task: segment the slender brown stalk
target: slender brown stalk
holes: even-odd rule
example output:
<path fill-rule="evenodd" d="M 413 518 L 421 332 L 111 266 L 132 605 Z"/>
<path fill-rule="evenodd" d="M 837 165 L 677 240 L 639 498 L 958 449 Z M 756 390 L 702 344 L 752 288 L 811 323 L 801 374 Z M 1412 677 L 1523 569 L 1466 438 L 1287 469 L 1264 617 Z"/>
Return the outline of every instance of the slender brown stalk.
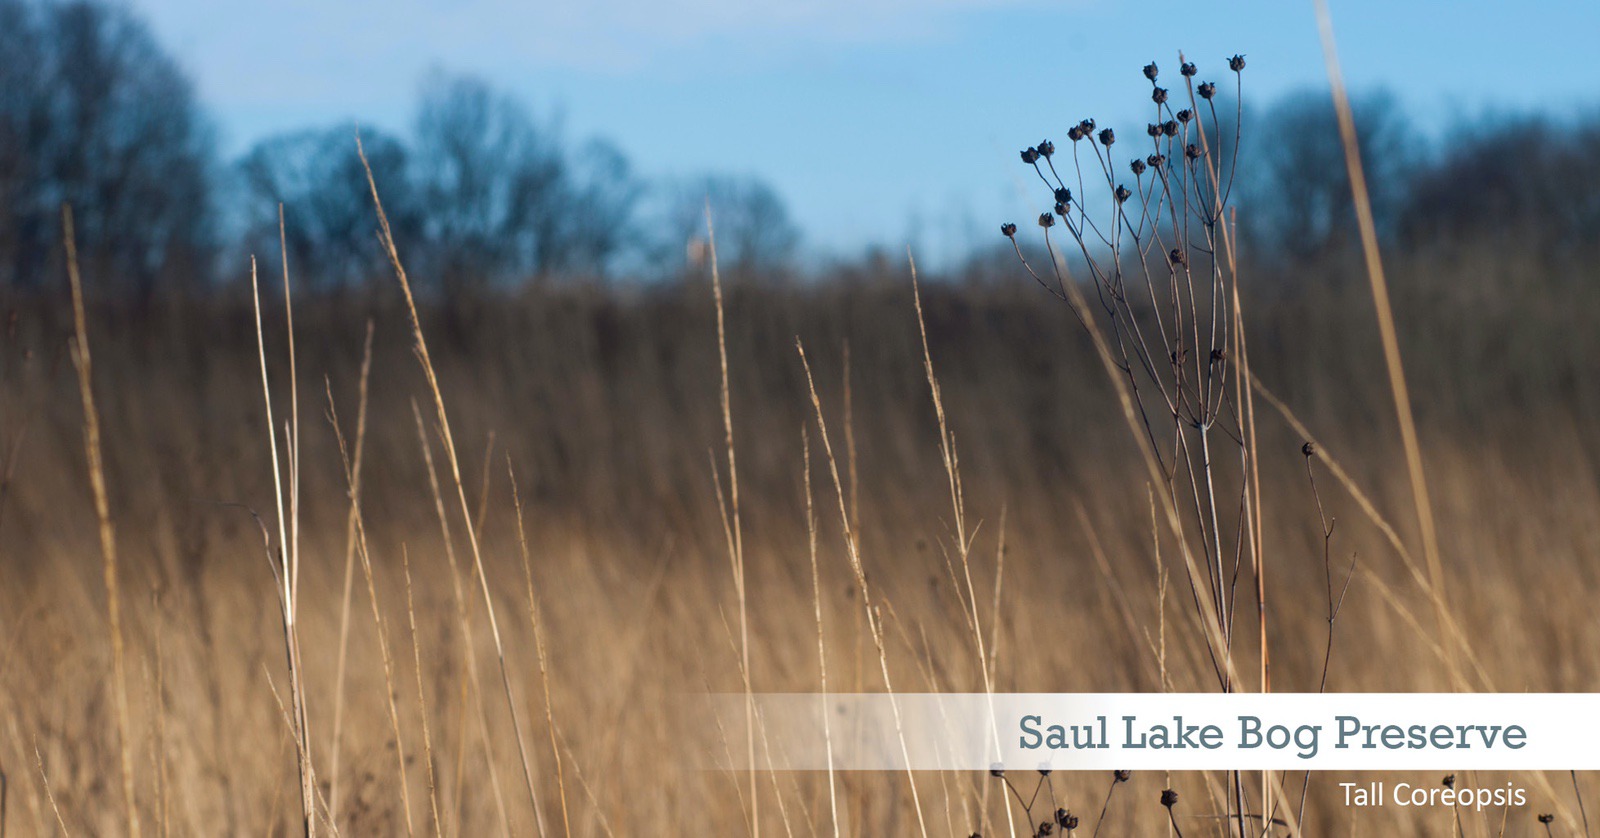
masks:
<path fill-rule="evenodd" d="M 531 566 L 519 489 L 508 452 L 507 457 L 507 469 L 512 491 L 517 527 L 519 550 L 523 566 L 531 627 L 534 633 L 544 698 L 546 720 L 552 753 L 556 768 L 558 790 L 564 833 L 571 838 L 571 823 L 568 808 L 562 759 L 557 742 L 557 729 L 553 714 L 548 660 Z"/>
<path fill-rule="evenodd" d="M 478 536 L 467 499 L 456 446 L 435 369 L 433 365 L 408 277 L 402 265 L 389 223 L 383 208 L 371 169 L 358 136 L 357 145 L 379 220 L 381 240 L 400 284 L 410 320 L 415 351 L 432 395 L 440 433 L 467 533 L 496 651 L 506 703 L 512 724 L 530 803 L 542 830 L 542 817 L 538 817 L 539 807 L 531 765 L 527 752 L 498 621 L 482 559 Z"/>
<path fill-rule="evenodd" d="M 113 661 L 113 695 L 117 716 L 121 788 L 129 834 L 135 838 L 140 835 L 140 823 L 134 789 L 124 642 L 120 599 L 119 570 L 114 523 L 111 515 L 104 469 L 100 422 L 92 387 L 92 363 L 87 332 L 72 213 L 69 206 L 62 205 L 62 218 L 68 275 L 71 291 L 75 334 L 71 349 L 84 415 L 84 436 L 89 475 L 96 513 L 107 597 L 107 610 Z"/>
<path fill-rule="evenodd" d="M 350 620 L 356 550 L 357 503 L 352 499 L 346 522 L 346 551 L 341 600 L 338 656 L 336 664 L 332 750 L 330 765 L 329 818 L 336 822 L 340 800 L 340 761 L 342 746 L 342 730 Z M 368 387 L 371 364 L 374 323 L 368 318 L 358 385 L 358 407 L 351 465 L 350 494 L 359 500 L 365 443 L 368 400 Z"/>
<path fill-rule="evenodd" d="M 830 821 L 835 838 L 840 835 L 840 828 L 834 767 L 831 725 L 829 719 L 827 666 L 818 556 L 817 522 L 814 510 L 811 474 L 811 460 L 809 436 L 802 427 L 803 476 L 809 553 L 811 568 L 814 611 L 817 633 L 821 712 L 827 760 L 827 769 Z"/>
<path fill-rule="evenodd" d="M 407 613 L 410 632 L 419 708 L 425 751 L 425 759 L 432 820 L 435 836 L 442 836 L 442 823 L 439 806 L 435 773 L 433 748 L 428 718 L 425 687 L 423 682 L 420 647 L 416 623 L 412 582 L 409 560 L 409 551 L 403 547 L 402 551 L 407 600 Z"/>
<path fill-rule="evenodd" d="M 1396 328 L 1351 106 L 1340 66 L 1331 15 L 1326 0 L 1315 0 L 1320 34 L 1362 243 L 1362 247 L 1380 332 L 1388 376 L 1399 422 L 1404 450 L 1434 602 L 1436 622 L 1442 635 L 1448 628 L 1448 601 L 1432 506 L 1425 474 L 1418 435 L 1399 347 Z M 1456 689 L 1465 690 L 1468 686 L 1458 663 L 1454 644 L 1449 644 L 1446 661 L 1449 675 Z"/>

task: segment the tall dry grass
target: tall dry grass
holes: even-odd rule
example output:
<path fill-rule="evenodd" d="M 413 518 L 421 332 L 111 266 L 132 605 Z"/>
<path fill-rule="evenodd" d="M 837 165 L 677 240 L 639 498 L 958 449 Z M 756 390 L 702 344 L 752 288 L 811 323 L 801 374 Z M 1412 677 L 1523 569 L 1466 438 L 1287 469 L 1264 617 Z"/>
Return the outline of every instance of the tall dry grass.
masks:
<path fill-rule="evenodd" d="M 892 272 L 806 286 L 738 283 L 722 288 L 722 332 L 710 277 L 645 289 L 574 285 L 442 305 L 383 292 L 356 299 L 295 298 L 295 376 L 325 385 L 341 416 L 366 414 L 344 445 L 330 422 L 303 422 L 287 470 L 299 489 L 278 494 L 267 437 L 283 435 L 262 413 L 262 358 L 274 403 L 289 404 L 288 310 L 264 294 L 260 348 L 248 298 L 191 301 L 137 313 L 96 302 L 105 277 L 87 276 L 84 319 L 108 513 L 114 519 L 129 721 L 120 725 L 99 521 L 84 446 L 84 404 L 67 352 L 75 323 L 65 293 L 12 298 L 0 375 L 0 450 L 8 451 L 0 519 L 0 746 L 7 834 L 123 834 L 136 818 L 159 835 L 305 832 L 302 763 L 316 768 L 310 819 L 326 832 L 376 834 L 728 834 L 1001 834 L 1026 827 L 1009 793 L 988 775 L 741 775 L 702 771 L 676 720 L 674 699 L 707 690 L 806 691 L 827 690 L 1214 690 L 1217 681 L 1171 536 L 1153 520 L 1149 479 L 1093 345 L 1071 315 L 1031 285 L 926 283 Z M 1292 278 L 1245 277 L 1239 288 L 1256 391 L 1260 538 L 1274 689 L 1317 689 L 1327 653 L 1327 568 L 1354 567 L 1326 674 L 1329 690 L 1449 689 L 1453 645 L 1469 688 L 1596 690 L 1594 657 L 1600 493 L 1594 290 L 1566 272 L 1464 251 L 1400 256 L 1386 265 L 1456 629 L 1436 624 L 1393 404 L 1360 263 L 1314 265 Z M 1245 794 L 1223 775 L 1054 776 L 1048 792 L 1090 832 L 1105 807 L 1103 834 L 1152 834 L 1170 825 L 1158 793 L 1179 791 L 1171 816 L 1185 834 L 1217 834 Z M 300 507 L 295 620 L 304 720 L 287 699 L 284 616 L 248 505 L 270 520 L 277 498 Z M 1306 833 L 1452 832 L 1451 812 L 1344 809 L 1334 776 L 1313 775 L 1302 815 Z M 1534 796 L 1528 810 L 1462 816 L 1467 834 L 1532 835 L 1541 811 L 1578 835 L 1583 821 L 1569 778 L 1517 776 Z M 731 489 L 730 416 L 740 490 L 734 576 L 717 479 Z M 132 818 L 119 793 L 122 747 L 129 753 Z M 1233 638 L 1238 660 L 1256 659 L 1254 631 Z M 1316 438 L 1315 495 L 1301 445 Z M 1281 782 L 1299 813 L 1300 777 Z M 1218 480 L 1245 479 L 1224 462 Z"/>

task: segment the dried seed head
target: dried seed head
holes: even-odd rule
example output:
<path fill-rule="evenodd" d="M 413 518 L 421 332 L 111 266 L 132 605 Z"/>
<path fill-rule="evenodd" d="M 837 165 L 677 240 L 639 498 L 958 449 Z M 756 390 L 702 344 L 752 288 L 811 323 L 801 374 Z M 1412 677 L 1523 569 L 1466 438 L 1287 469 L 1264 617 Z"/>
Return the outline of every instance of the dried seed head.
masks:
<path fill-rule="evenodd" d="M 1151 168 L 1160 168 L 1166 161 L 1165 156 L 1160 154 L 1152 154 L 1145 159 Z"/>
<path fill-rule="evenodd" d="M 1245 59 L 1242 54 L 1236 54 L 1229 59 L 1229 69 L 1237 73 L 1240 72 L 1246 67 Z"/>
<path fill-rule="evenodd" d="M 1068 134 L 1069 140 L 1076 142 L 1081 140 L 1084 136 L 1084 134 L 1077 125 L 1069 127 Z"/>
<path fill-rule="evenodd" d="M 1004 771 L 1003 764 L 997 762 L 992 764 L 989 772 L 991 777 L 998 778 L 1002 778 L 1004 775 Z"/>
<path fill-rule="evenodd" d="M 1186 256 L 1183 250 L 1179 248 L 1173 248 L 1168 254 L 1170 262 L 1175 265 L 1181 265 L 1186 264 Z"/>
<path fill-rule="evenodd" d="M 1067 202 L 1057 202 L 1053 208 L 1055 213 L 1066 219 L 1069 209 Z"/>
<path fill-rule="evenodd" d="M 1153 81 L 1157 78 L 1158 70 L 1157 64 L 1153 62 L 1144 66 L 1143 71 L 1144 76 L 1149 80 Z"/>
<path fill-rule="evenodd" d="M 1169 120 L 1162 125 L 1163 133 L 1169 137 L 1173 137 L 1178 134 L 1179 128 L 1177 121 L 1173 120 Z"/>
<path fill-rule="evenodd" d="M 1115 135 L 1113 129 L 1107 128 L 1100 131 L 1098 135 L 1099 140 L 1102 145 L 1108 147 L 1112 145 L 1115 141 Z"/>
<path fill-rule="evenodd" d="M 1131 771 L 1127 770 L 1117 770 L 1113 772 L 1114 782 L 1117 783 L 1123 783 L 1128 781 L 1131 776 Z"/>
<path fill-rule="evenodd" d="M 1198 93 L 1202 99 L 1209 100 L 1214 97 L 1216 90 L 1215 84 L 1210 82 L 1204 82 L 1198 86 Z"/>
<path fill-rule="evenodd" d="M 1454 774 L 1448 774 L 1443 777 L 1442 783 L 1444 787 L 1453 789 L 1455 786 L 1455 781 L 1456 779 Z"/>
<path fill-rule="evenodd" d="M 1308 458 L 1314 456 L 1317 452 L 1317 448 L 1314 442 L 1310 441 L 1306 441 L 1302 446 L 1301 453 Z"/>
<path fill-rule="evenodd" d="M 1171 809 L 1178 801 L 1178 793 L 1170 788 L 1162 791 L 1160 799 L 1162 805 L 1167 808 Z"/>
<path fill-rule="evenodd" d="M 1049 213 L 1042 213 L 1039 217 L 1038 222 L 1039 226 L 1048 229 L 1054 225 L 1054 217 Z"/>
<path fill-rule="evenodd" d="M 1054 143 L 1047 139 L 1040 142 L 1036 148 L 1039 155 L 1044 158 L 1049 159 L 1053 155 L 1055 148 Z"/>
<path fill-rule="evenodd" d="M 1176 115 L 1177 121 L 1187 124 L 1192 119 L 1193 115 L 1192 111 L 1188 109 L 1184 109 L 1177 112 Z"/>
<path fill-rule="evenodd" d="M 1054 825 L 1047 821 L 1040 823 L 1035 833 L 1039 838 L 1052 835 L 1054 831 Z"/>
<path fill-rule="evenodd" d="M 1147 166 L 1144 160 L 1134 159 L 1136 160 L 1131 161 L 1130 168 L 1136 177 L 1142 175 L 1146 170 Z"/>
<path fill-rule="evenodd" d="M 1185 156 L 1191 160 L 1196 160 L 1205 155 L 1204 152 L 1197 144 L 1190 143 L 1185 148 Z"/>
<path fill-rule="evenodd" d="M 1214 348 L 1210 354 L 1210 358 L 1213 363 L 1221 363 L 1226 361 L 1227 355 L 1226 350 L 1222 348 Z"/>
<path fill-rule="evenodd" d="M 1095 120 L 1091 119 L 1085 119 L 1080 121 L 1078 127 L 1081 133 L 1086 137 L 1092 135 L 1096 126 Z"/>
<path fill-rule="evenodd" d="M 1021 161 L 1026 164 L 1031 165 L 1035 164 L 1039 158 L 1039 153 L 1036 147 L 1030 147 L 1020 152 Z"/>
<path fill-rule="evenodd" d="M 1160 136 L 1163 129 L 1161 124 L 1157 123 L 1147 124 L 1147 134 L 1152 138 Z"/>
<path fill-rule="evenodd" d="M 1542 813 L 1536 817 L 1539 823 L 1548 825 L 1553 822 L 1554 818 L 1553 814 L 1549 813 Z"/>
<path fill-rule="evenodd" d="M 1120 203 L 1124 203 L 1131 197 L 1132 193 L 1123 185 L 1119 185 L 1115 191 L 1115 196 L 1119 204 Z"/>
<path fill-rule="evenodd" d="M 1063 188 L 1056 188 L 1054 191 L 1054 197 L 1057 203 L 1066 204 L 1070 204 L 1072 199 L 1072 195 L 1069 189 Z"/>
<path fill-rule="evenodd" d="M 1168 93 L 1167 89 L 1159 87 L 1154 87 L 1152 93 L 1152 100 L 1157 104 L 1165 104 L 1168 99 Z"/>
<path fill-rule="evenodd" d="M 1071 830 L 1076 829 L 1079 824 L 1079 818 L 1063 808 L 1058 808 L 1055 813 L 1055 821 L 1062 829 Z"/>
<path fill-rule="evenodd" d="M 1013 238 L 1017 231 L 1017 224 L 1007 222 L 1001 225 L 1001 231 L 1004 236 L 1008 238 Z"/>
<path fill-rule="evenodd" d="M 1196 75 L 1197 71 L 1196 65 L 1194 63 L 1184 62 L 1180 69 L 1181 75 L 1185 77 L 1192 77 Z"/>

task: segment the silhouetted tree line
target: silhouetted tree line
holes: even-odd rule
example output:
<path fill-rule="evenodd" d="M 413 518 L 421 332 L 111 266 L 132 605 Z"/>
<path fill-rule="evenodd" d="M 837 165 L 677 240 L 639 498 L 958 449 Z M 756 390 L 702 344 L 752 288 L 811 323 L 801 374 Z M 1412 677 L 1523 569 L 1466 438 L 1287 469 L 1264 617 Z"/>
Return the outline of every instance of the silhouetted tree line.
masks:
<path fill-rule="evenodd" d="M 248 253 L 277 254 L 280 204 L 288 258 L 305 281 L 327 289 L 350 288 L 382 274 L 386 264 L 373 236 L 376 219 L 351 124 L 306 130 L 263 139 L 236 161 L 222 162 L 189 78 L 126 7 L 92 0 L 0 0 L 0 285 L 22 289 L 47 282 L 61 253 L 60 206 L 73 205 L 81 253 L 88 267 L 146 300 L 163 288 L 194 293 Z M 793 263 L 799 235 L 777 193 L 754 179 L 716 176 L 666 183 L 644 181 L 615 146 L 601 140 L 569 144 L 555 119 L 541 119 L 516 99 L 476 79 L 436 74 L 423 83 L 409 137 L 364 128 L 361 140 L 405 256 L 419 278 L 450 290 L 567 276 L 672 272 L 697 255 L 687 245 L 703 232 L 703 205 L 709 199 L 717 219 L 719 254 L 728 271 L 753 275 L 785 270 Z M 1379 231 L 1390 244 L 1414 246 L 1470 240 L 1541 252 L 1594 246 L 1600 226 L 1600 113 L 1587 118 L 1487 120 L 1427 141 L 1391 96 L 1370 93 L 1354 103 Z M 1288 262 L 1320 258 L 1350 246 L 1356 237 L 1342 149 L 1327 95 L 1310 91 L 1246 113 L 1236 202 L 1251 255 Z"/>

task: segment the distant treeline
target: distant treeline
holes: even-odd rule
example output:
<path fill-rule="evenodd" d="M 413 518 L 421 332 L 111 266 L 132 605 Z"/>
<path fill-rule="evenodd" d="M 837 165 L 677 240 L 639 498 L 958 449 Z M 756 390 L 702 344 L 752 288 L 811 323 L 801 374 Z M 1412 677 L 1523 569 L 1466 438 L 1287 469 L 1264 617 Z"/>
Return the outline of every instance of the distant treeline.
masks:
<path fill-rule="evenodd" d="M 237 271 L 245 255 L 278 252 L 280 204 L 289 259 L 307 283 L 328 290 L 353 288 L 381 274 L 386 264 L 374 238 L 375 216 L 351 123 L 313 128 L 262 139 L 236 160 L 219 160 L 210 125 L 182 68 L 125 6 L 98 1 L 0 0 L 0 287 L 25 288 L 48 282 L 61 255 L 60 206 L 72 205 L 84 262 L 143 300 L 163 291 L 196 292 Z M 556 277 L 665 276 L 680 273 L 708 197 L 717 217 L 719 256 L 731 272 L 765 275 L 793 270 L 799 234 L 778 194 L 757 179 L 713 174 L 670 182 L 646 181 L 615 146 L 603 140 L 568 141 L 557 123 L 480 80 L 437 73 L 424 81 L 406 137 L 363 128 L 360 137 L 407 261 L 441 291 L 505 285 Z M 1600 115 L 1482 119 L 1427 136 L 1392 98 L 1380 93 L 1357 97 L 1362 149 L 1381 233 L 1390 243 L 1410 246 L 1486 241 L 1530 253 L 1594 249 L 1600 228 Z M 1326 95 L 1309 91 L 1245 113 L 1237 198 L 1247 257 L 1272 264 L 1294 264 L 1348 248 L 1354 236 L 1347 180 L 1334 119 Z M 983 251 L 968 268 L 975 271 L 994 254 Z"/>

